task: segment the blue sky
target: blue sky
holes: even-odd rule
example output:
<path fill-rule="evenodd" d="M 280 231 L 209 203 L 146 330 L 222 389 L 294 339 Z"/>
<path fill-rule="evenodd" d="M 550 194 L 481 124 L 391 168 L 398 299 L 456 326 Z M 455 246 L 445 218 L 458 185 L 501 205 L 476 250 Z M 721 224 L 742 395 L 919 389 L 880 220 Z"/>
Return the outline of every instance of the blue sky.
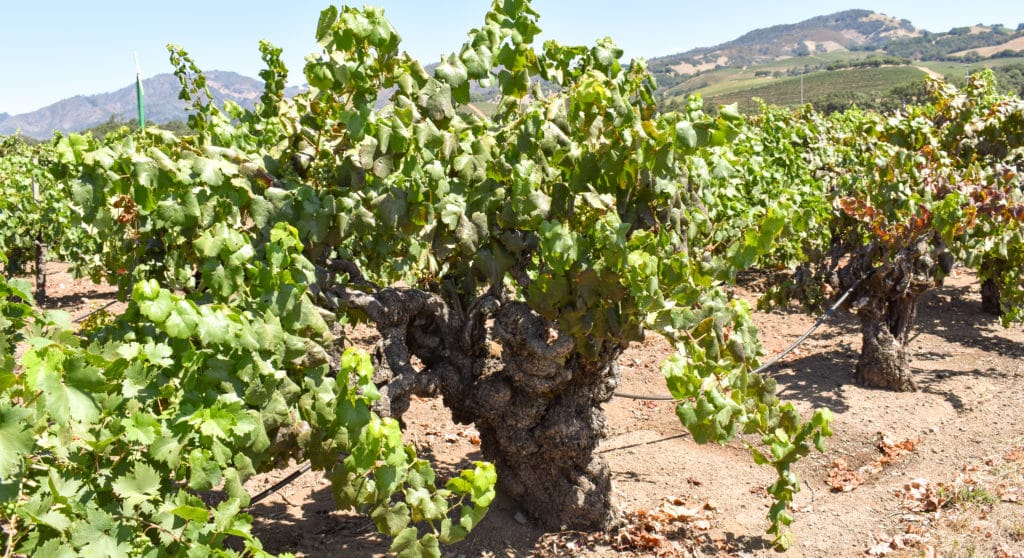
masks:
<path fill-rule="evenodd" d="M 203 69 L 232 70 L 255 77 L 261 66 L 257 45 L 264 38 L 282 47 L 294 82 L 302 82 L 301 67 L 305 56 L 316 49 L 312 34 L 320 11 L 327 1 L 293 0 L 289 2 L 257 0 L 243 2 L 180 0 L 155 2 L 30 0 L 3 3 L 3 31 L 0 35 L 0 111 L 15 114 L 31 111 L 74 95 L 108 92 L 130 84 L 134 78 L 133 50 L 138 52 L 144 77 L 170 71 L 165 44 L 174 42 L 186 48 Z M 917 27 L 940 32 L 955 26 L 1000 23 L 1014 28 L 1024 20 L 1024 3 L 1013 1 L 914 0 L 906 1 L 854 0 L 820 0 L 813 2 L 786 0 L 695 2 L 687 0 L 533 0 L 541 15 L 542 39 L 553 38 L 565 43 L 588 44 L 599 37 L 610 36 L 626 51 L 626 56 L 652 57 L 725 42 L 755 28 L 788 23 L 851 8 L 870 9 L 909 20 Z M 360 0 L 357 5 L 367 3 L 382 7 L 403 38 L 403 48 L 426 62 L 438 61 L 440 54 L 458 50 L 466 30 L 479 24 L 491 0 Z"/>

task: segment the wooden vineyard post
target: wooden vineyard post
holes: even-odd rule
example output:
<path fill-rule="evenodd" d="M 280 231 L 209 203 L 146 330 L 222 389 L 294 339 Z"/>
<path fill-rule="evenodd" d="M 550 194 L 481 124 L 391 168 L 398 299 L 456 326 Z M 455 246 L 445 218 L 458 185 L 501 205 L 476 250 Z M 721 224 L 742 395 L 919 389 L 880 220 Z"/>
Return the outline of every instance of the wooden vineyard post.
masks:
<path fill-rule="evenodd" d="M 45 272 L 46 252 L 47 247 L 43 240 L 42 228 L 43 224 L 41 222 L 35 241 L 35 281 L 36 287 L 35 292 L 36 302 L 40 304 L 44 302 L 46 297 L 46 276 Z M 32 179 L 32 187 L 33 201 L 37 206 L 39 203 L 39 191 L 38 184 L 34 176 Z"/>

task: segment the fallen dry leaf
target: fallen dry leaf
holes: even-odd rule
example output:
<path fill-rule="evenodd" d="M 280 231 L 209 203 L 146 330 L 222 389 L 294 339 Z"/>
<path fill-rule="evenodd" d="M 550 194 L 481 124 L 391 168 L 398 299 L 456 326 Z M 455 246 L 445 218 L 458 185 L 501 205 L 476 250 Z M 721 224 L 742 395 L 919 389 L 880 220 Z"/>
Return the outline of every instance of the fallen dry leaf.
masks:
<path fill-rule="evenodd" d="M 918 478 L 905 483 L 902 488 L 897 491 L 904 501 L 904 506 L 909 509 L 920 512 L 933 512 L 938 510 L 944 505 L 946 500 L 940 495 L 940 489 L 942 486 L 923 478 Z"/>
<path fill-rule="evenodd" d="M 827 484 L 835 491 L 842 492 L 849 492 L 864 482 L 863 477 L 857 472 L 850 469 L 846 461 L 840 458 L 833 461 L 826 480 Z"/>
<path fill-rule="evenodd" d="M 909 533 L 902 533 L 894 536 L 888 540 L 876 544 L 867 550 L 867 554 L 875 556 L 884 555 L 897 550 L 903 550 L 914 547 L 921 546 L 924 542 L 924 538 L 920 535 Z M 932 551 L 934 556 L 934 549 Z"/>
<path fill-rule="evenodd" d="M 540 538 L 534 555 L 538 558 L 559 558 L 584 554 L 589 550 L 593 550 L 598 545 L 607 545 L 613 542 L 608 534 L 602 532 L 592 533 L 586 533 L 575 531 L 564 531 L 545 534 Z M 518 555 L 510 548 L 505 551 L 512 558 Z M 485 553 L 480 556 L 493 556 L 489 553 Z"/>
<path fill-rule="evenodd" d="M 920 442 L 920 437 L 907 439 L 899 441 L 896 440 L 891 433 L 882 433 L 880 437 L 879 448 L 883 453 L 882 457 L 876 460 L 883 464 L 894 462 L 903 456 L 913 451 Z"/>
<path fill-rule="evenodd" d="M 880 433 L 879 448 L 883 454 L 855 471 L 851 469 L 845 460 L 841 458 L 834 460 L 825 482 L 835 491 L 842 492 L 849 492 L 864 483 L 870 477 L 882 472 L 885 465 L 895 463 L 914 450 L 920 442 L 920 438 L 897 440 L 890 433 Z"/>
<path fill-rule="evenodd" d="M 626 518 L 626 523 L 619 531 L 613 542 L 616 549 L 622 551 L 638 551 L 651 552 L 660 557 L 692 556 L 693 555 L 670 537 L 683 526 L 698 531 L 707 531 L 711 529 L 715 506 L 712 502 L 692 503 L 680 498 L 672 498 L 652 510 L 637 510 L 628 514 Z"/>

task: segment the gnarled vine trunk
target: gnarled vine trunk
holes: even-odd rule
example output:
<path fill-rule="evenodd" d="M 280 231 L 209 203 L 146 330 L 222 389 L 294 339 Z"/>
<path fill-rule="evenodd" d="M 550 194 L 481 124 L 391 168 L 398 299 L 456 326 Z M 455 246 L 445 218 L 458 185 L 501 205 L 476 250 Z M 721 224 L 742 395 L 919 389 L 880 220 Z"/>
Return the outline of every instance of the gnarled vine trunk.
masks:
<path fill-rule="evenodd" d="M 981 285 L 981 306 L 983 311 L 991 315 L 998 316 L 1002 316 L 1001 297 L 999 286 L 997 282 L 991 278 L 985 278 Z"/>
<path fill-rule="evenodd" d="M 455 311 L 441 296 L 413 289 L 386 288 L 370 294 L 347 291 L 342 297 L 350 307 L 365 311 L 383 337 L 375 349 L 375 382 L 381 386 L 380 413 L 398 418 L 408 408 L 410 395 L 442 395 L 456 422 L 475 424 L 480 433 L 482 453 L 497 466 L 499 488 L 549 528 L 591 530 L 609 529 L 617 521 L 617 510 L 611 499 L 611 474 L 606 462 L 593 452 L 605 434 L 605 420 L 600 405 L 611 398 L 620 376 L 616 361 L 626 344 L 605 343 L 595 358 L 584 358 L 569 336 L 559 336 L 549 323 L 522 302 L 502 301 L 491 295 L 480 296 L 464 314 Z M 424 364 L 419 370 L 411 364 L 413 354 Z"/>
<path fill-rule="evenodd" d="M 605 434 L 605 419 L 600 404 L 610 399 L 618 382 L 619 372 L 615 362 L 623 347 L 609 345 L 593 360 L 586 359 L 574 350 L 574 341 L 567 337 L 552 340 L 548 324 L 523 303 L 504 304 L 495 315 L 493 332 L 502 354 L 483 392 L 469 386 L 469 399 L 445 397 L 446 403 L 459 414 L 472 419 L 480 430 L 483 454 L 494 460 L 499 472 L 499 487 L 519 502 L 528 503 L 530 511 L 552 529 L 601 529 L 609 527 L 614 520 L 614 507 L 611 501 L 611 476 L 607 463 L 593 452 Z"/>
<path fill-rule="evenodd" d="M 855 380 L 862 385 L 891 389 L 897 391 L 918 391 L 910 369 L 909 336 L 916 311 L 917 296 L 903 296 L 893 300 L 878 299 L 859 308 L 857 312 L 861 322 L 862 346 L 860 357 L 856 367 Z"/>
<path fill-rule="evenodd" d="M 1008 264 L 1007 260 L 996 256 L 989 255 L 984 258 L 981 268 L 983 272 L 981 286 L 981 307 L 984 312 L 994 316 L 1002 316 L 1003 312 L 1001 305 L 1001 295 L 999 283 L 996 281 L 995 277 L 1001 276 L 1007 269 Z"/>
<path fill-rule="evenodd" d="M 855 372 L 855 380 L 863 385 L 901 391 L 917 391 L 918 387 L 912 376 L 909 342 L 919 296 L 936 284 L 936 272 L 940 267 L 947 273 L 953 264 L 940 240 L 933 244 L 931 237 L 925 237 L 898 252 L 890 261 L 877 268 L 871 268 L 871 261 L 880 249 L 876 246 L 867 247 L 842 271 L 844 287 L 852 285 L 854 278 L 862 278 L 851 306 L 861 322 L 862 348 Z"/>

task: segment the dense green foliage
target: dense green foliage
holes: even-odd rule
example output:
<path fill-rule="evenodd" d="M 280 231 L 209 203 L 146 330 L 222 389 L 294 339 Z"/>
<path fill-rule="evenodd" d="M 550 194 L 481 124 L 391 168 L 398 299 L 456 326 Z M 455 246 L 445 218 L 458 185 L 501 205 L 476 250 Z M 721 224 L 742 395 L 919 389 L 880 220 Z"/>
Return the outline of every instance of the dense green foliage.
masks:
<path fill-rule="evenodd" d="M 7 549 L 31 555 L 132 556 L 239 555 L 223 546 L 229 537 L 239 537 L 243 555 L 264 555 L 250 531 L 251 518 L 240 512 L 250 500 L 241 483 L 254 473 L 287 464 L 289 458 L 309 461 L 330 473 L 338 500 L 371 512 L 382 531 L 398 536 L 396 544 L 437 545 L 432 534 L 416 544 L 403 527 L 412 519 L 442 521 L 448 510 L 447 497 L 467 497 L 482 506 L 465 508 L 461 521 L 444 520 L 439 537 L 449 543 L 478 521 L 490 499 L 493 470 L 484 464 L 437 489 L 430 467 L 403 444 L 396 421 L 379 419 L 368 410 L 375 393 L 368 357 L 349 351 L 340 357 L 340 382 L 326 375 L 327 367 L 305 354 L 303 337 L 320 326 L 293 319 L 288 305 L 302 305 L 298 292 L 259 311 L 214 304 L 195 304 L 149 282 L 137 283 L 129 310 L 109 325 L 75 336 L 65 314 L 36 314 L 24 302 L 32 302 L 22 283 L 2 283 L 5 355 L 16 342 L 29 344 L 16 369 L 7 355 L 0 376 L 5 397 L 0 406 L 3 436 L 0 494 Z M 302 276 L 303 259 L 295 253 L 295 233 L 282 226 L 266 250 L 275 255 L 252 272 L 262 281 L 294 288 L 290 275 Z M 196 494 L 219 486 L 226 497 L 214 506 Z M 395 490 L 404 491 L 403 502 L 392 499 Z"/>
<path fill-rule="evenodd" d="M 995 66 L 991 70 L 995 75 L 998 84 L 999 90 L 1005 94 L 1014 95 L 1020 97 L 1024 96 L 1024 64 L 1011 64 L 1002 66 Z"/>
<path fill-rule="evenodd" d="M 293 458 L 326 470 L 339 505 L 368 511 L 401 555 L 436 554 L 438 542 L 458 541 L 481 517 L 493 494 L 493 469 L 483 463 L 438 489 L 428 466 L 401 442 L 397 423 L 369 412 L 375 393 L 367 360 L 353 353 L 338 355 L 330 324 L 361 317 L 339 294 L 368 282 L 402 282 L 445 293 L 457 308 L 485 291 L 524 301 L 574 342 L 581 359 L 598 354 L 607 341 L 639 339 L 644 327 L 668 336 L 680 349 L 665 369 L 683 421 L 699 441 L 727 440 L 741 432 L 761 435 L 769 449 L 754 456 L 778 469 L 772 532 L 786 545 L 787 506 L 799 485 L 789 466 L 828 433 L 828 415 L 820 411 L 809 424 L 773 397 L 774 385 L 750 374 L 760 348 L 746 308 L 715 286 L 772 244 L 773 234 L 733 239 L 737 245 L 720 256 L 687 251 L 706 231 L 690 226 L 709 215 L 689 203 L 701 184 L 679 179 L 734 136 L 742 119 L 727 111 L 711 120 L 695 105 L 685 114 L 656 114 L 643 63 L 619 66 L 620 51 L 606 40 L 589 49 L 548 43 L 540 53 L 529 46 L 538 29 L 528 3 L 499 2 L 457 56 L 449 57 L 431 76 L 397 49 L 398 36 L 377 10 L 327 9 L 316 28 L 324 52 L 305 67 L 310 93 L 284 100 L 280 51 L 264 43 L 266 94 L 254 111 L 213 107 L 201 73 L 181 49 L 171 49 L 185 99 L 193 108 L 188 139 L 153 129 L 99 140 L 76 134 L 51 145 L 55 173 L 72 186 L 77 222 L 101 242 L 88 269 L 129 296 L 129 310 L 109 324 L 74 336 L 60 315 L 35 315 L 18 283 L 5 301 L 14 320 L 5 343 L 32 342 L 21 362 L 5 361 L 5 424 L 3 516 L 8 547 L 29 553 L 56 550 L 97 554 L 140 551 L 157 555 L 214 550 L 230 535 L 241 537 L 248 553 L 259 554 L 259 543 L 248 534 L 244 479 Z M 455 109 L 468 101 L 469 80 L 498 82 L 504 98 L 492 119 Z M 223 484 L 227 500 L 211 508 L 193 494 Z M 531 85 L 539 77 L 561 88 L 548 96 Z M 378 93 L 395 87 L 387 109 L 375 109 Z M 330 267 L 339 258 L 356 263 L 360 272 Z"/>
<path fill-rule="evenodd" d="M 495 467 L 481 462 L 440 486 L 429 464 L 402 442 L 399 422 L 376 412 L 389 387 L 374 384 L 380 363 L 345 346 L 344 325 L 397 311 L 398 295 L 421 296 L 447 322 L 420 322 L 425 336 L 453 322 L 471 350 L 488 340 L 474 326 L 485 305 L 524 305 L 551 333 L 563 362 L 595 362 L 648 332 L 666 336 L 678 351 L 663 367 L 680 419 L 698 442 L 725 442 L 743 433 L 756 461 L 776 469 L 769 529 L 779 549 L 788 546 L 789 505 L 800 484 L 791 466 L 831 432 L 826 409 L 807 420 L 774 397 L 774 382 L 752 373 L 762 351 L 747 306 L 725 292 L 740 271 L 754 267 L 798 270 L 773 296 L 797 296 L 813 307 L 863 278 L 906 277 L 882 286 L 903 295 L 949 272 L 950 257 L 974 267 L 1000 287 L 1005 320 L 1019 319 L 1024 302 L 1021 173 L 1024 168 L 1024 104 L 997 92 L 988 74 L 974 77 L 964 91 L 934 83 L 929 101 L 888 115 L 855 110 L 823 115 L 806 107 L 797 112 L 764 105 L 749 123 L 730 105 L 710 116 L 696 97 L 674 112 L 658 112 L 644 62 L 620 63 L 621 52 L 607 39 L 588 47 L 531 44 L 540 29 L 528 1 L 495 2 L 484 23 L 431 74 L 398 49 L 399 37 L 378 9 L 327 8 L 315 31 L 322 51 L 306 63 L 310 91 L 286 100 L 280 49 L 261 43 L 266 89 L 256 108 L 215 107 L 201 71 L 183 49 L 169 47 L 184 99 L 192 108 L 187 137 L 156 129 L 63 137 L 36 148 L 5 138 L 0 163 L 0 218 L 34 235 L 43 219 L 60 224 L 78 248 L 59 253 L 98 279 L 117 285 L 129 308 L 120 316 L 74 331 L 66 315 L 35 310 L 25 282 L 0 278 L 0 540 L 9 554 L 121 556 L 264 555 L 244 511 L 250 500 L 241 483 L 256 473 L 307 460 L 330 480 L 337 505 L 369 514 L 399 556 L 438 556 L 439 544 L 459 541 L 480 521 L 494 496 Z M 498 86 L 501 99 L 490 117 L 468 108 L 471 84 Z M 33 177 L 53 192 L 50 204 L 18 208 Z M 866 282 L 853 307 L 864 308 L 887 293 Z M 0 236 L 0 254 L 16 254 L 20 236 Z M 218 504 L 200 494 L 218 489 Z"/>
<path fill-rule="evenodd" d="M 44 144 L 27 143 L 17 136 L 0 138 L 0 263 L 4 263 L 6 275 L 24 272 L 27 263 L 34 258 L 37 239 L 48 245 L 50 254 L 57 259 L 78 260 L 82 255 L 92 251 L 93 245 L 89 232 L 73 225 L 75 210 L 67 203 L 70 192 L 68 183 L 55 180 L 48 170 L 53 151 Z M 33 198 L 33 183 L 39 191 L 38 199 Z"/>

